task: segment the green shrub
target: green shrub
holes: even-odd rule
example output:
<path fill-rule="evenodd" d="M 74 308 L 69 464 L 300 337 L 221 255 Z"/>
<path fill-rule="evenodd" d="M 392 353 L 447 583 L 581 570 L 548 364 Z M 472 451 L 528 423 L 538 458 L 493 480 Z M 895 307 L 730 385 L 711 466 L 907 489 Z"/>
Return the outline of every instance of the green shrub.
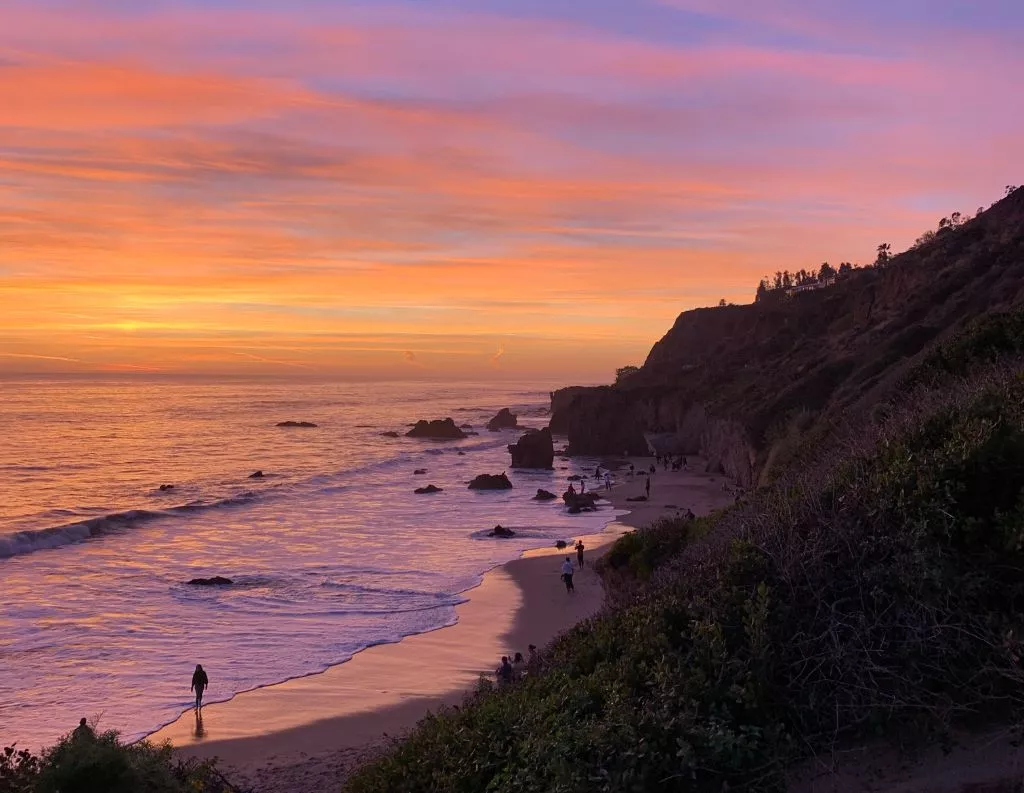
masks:
<path fill-rule="evenodd" d="M 211 761 L 174 760 L 170 744 L 156 746 L 144 741 L 132 744 L 122 744 L 114 730 L 96 735 L 90 731 L 84 734 L 67 736 L 39 756 L 7 746 L 0 755 L 0 793 L 225 793 L 233 789 L 217 770 Z"/>

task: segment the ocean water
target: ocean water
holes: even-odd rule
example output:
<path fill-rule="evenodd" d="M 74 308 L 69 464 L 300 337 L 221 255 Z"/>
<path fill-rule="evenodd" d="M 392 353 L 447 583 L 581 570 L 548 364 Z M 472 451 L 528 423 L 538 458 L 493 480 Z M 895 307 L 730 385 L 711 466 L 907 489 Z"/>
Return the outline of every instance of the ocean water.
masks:
<path fill-rule="evenodd" d="M 537 487 L 562 492 L 567 477 L 595 460 L 556 461 L 555 472 L 511 471 L 506 447 L 520 432 L 488 433 L 483 425 L 500 407 L 511 407 L 526 427 L 547 423 L 548 389 L 487 384 L 90 381 L 70 380 L 8 380 L 0 384 L 0 743 L 36 748 L 51 743 L 85 715 L 133 740 L 176 718 L 190 703 L 190 672 L 201 662 L 212 678 L 208 701 L 224 700 L 243 690 L 322 670 L 369 646 L 452 624 L 456 606 L 489 568 L 518 556 L 525 549 L 599 530 L 616 516 L 612 510 L 569 516 L 559 502 L 532 502 Z M 381 436 L 385 430 L 404 432 L 415 419 L 448 417 L 470 425 L 481 434 L 450 443 Z M 508 471 L 515 488 L 498 492 L 468 491 L 466 484 L 475 474 Z M 227 589 L 187 586 L 189 578 L 224 575 L 236 583 Z M 518 532 L 512 540 L 484 536 L 497 522 Z M 315 421 L 316 429 L 283 429 L 274 425 L 285 420 Z M 411 491 L 432 482 L 445 492 L 418 496 Z"/>

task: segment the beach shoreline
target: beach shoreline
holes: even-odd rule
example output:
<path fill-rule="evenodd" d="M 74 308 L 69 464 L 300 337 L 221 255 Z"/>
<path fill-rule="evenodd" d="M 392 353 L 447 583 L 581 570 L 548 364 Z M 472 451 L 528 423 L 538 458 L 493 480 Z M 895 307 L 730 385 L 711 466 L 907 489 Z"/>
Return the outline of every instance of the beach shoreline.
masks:
<path fill-rule="evenodd" d="M 645 502 L 626 501 L 645 492 L 646 474 L 627 475 L 625 468 L 619 470 L 612 491 L 602 490 L 604 509 L 631 510 L 613 519 L 601 533 L 584 535 L 586 566 L 576 577 L 576 593 L 566 593 L 557 569 L 563 557 L 573 552 L 550 547 L 527 550 L 521 557 L 486 572 L 480 585 L 466 592 L 467 600 L 456 607 L 456 623 L 362 651 L 349 660 L 322 672 L 237 694 L 229 701 L 207 705 L 198 725 L 192 710 L 148 737 L 154 742 L 170 741 L 181 756 L 218 759 L 227 774 L 258 791 L 313 791 L 334 785 L 393 737 L 403 735 L 430 712 L 461 703 L 483 674 L 491 679 L 502 655 L 526 651 L 529 644 L 543 647 L 561 633 L 599 611 L 604 601 L 603 585 L 591 566 L 620 534 L 664 516 L 683 514 L 687 508 L 700 515 L 731 502 L 733 496 L 721 487 L 726 478 L 693 470 L 674 472 L 657 471 L 652 478 L 651 498 Z M 649 467 L 651 458 L 631 459 L 637 469 Z"/>

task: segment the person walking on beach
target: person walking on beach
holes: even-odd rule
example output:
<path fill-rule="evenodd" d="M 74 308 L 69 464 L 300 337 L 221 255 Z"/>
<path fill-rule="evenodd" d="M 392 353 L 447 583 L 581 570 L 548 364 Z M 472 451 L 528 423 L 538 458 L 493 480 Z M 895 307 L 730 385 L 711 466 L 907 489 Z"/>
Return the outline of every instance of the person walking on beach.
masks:
<path fill-rule="evenodd" d="M 208 677 L 205 671 L 201 665 L 197 663 L 192 679 L 191 686 L 191 690 L 194 690 L 196 698 L 196 705 L 195 705 L 197 712 L 201 707 L 203 694 L 209 683 Z"/>
<path fill-rule="evenodd" d="M 574 570 L 570 557 L 566 556 L 561 568 L 562 577 L 568 594 L 574 592 L 573 576 Z"/>
<path fill-rule="evenodd" d="M 648 476 L 646 480 L 645 491 L 646 489 L 646 495 L 649 500 L 650 495 L 651 485 L 651 483 L 650 476 Z"/>
<path fill-rule="evenodd" d="M 604 476 L 605 486 L 606 491 L 611 491 L 611 477 L 609 472 L 606 472 Z"/>
<path fill-rule="evenodd" d="M 582 540 L 578 540 L 575 546 L 576 552 L 577 550 L 578 565 L 581 569 L 584 565 L 584 549 L 585 547 Z"/>

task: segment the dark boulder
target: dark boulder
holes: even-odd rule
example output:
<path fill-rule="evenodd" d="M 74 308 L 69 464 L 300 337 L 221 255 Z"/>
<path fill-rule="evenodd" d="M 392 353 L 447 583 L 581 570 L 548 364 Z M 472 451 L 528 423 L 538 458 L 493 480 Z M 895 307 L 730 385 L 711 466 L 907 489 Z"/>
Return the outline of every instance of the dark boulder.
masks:
<path fill-rule="evenodd" d="M 626 500 L 628 502 L 645 502 L 649 499 L 644 495 L 637 495 L 639 496 L 627 497 Z"/>
<path fill-rule="evenodd" d="M 554 546 L 558 549 L 564 549 L 568 546 L 567 545 L 566 541 L 562 540 L 557 540 Z"/>
<path fill-rule="evenodd" d="M 290 428 L 316 428 L 318 425 L 314 423 L 306 421 L 293 421 L 289 420 L 289 421 L 278 422 L 276 426 Z"/>
<path fill-rule="evenodd" d="M 158 487 L 160 491 L 168 491 L 174 489 L 174 485 L 172 484 L 162 484 Z"/>
<path fill-rule="evenodd" d="M 584 511 L 597 511 L 597 506 L 596 502 L 600 497 L 595 493 L 576 493 L 572 491 L 566 491 L 563 495 L 563 500 L 567 507 L 570 514 L 578 514 Z"/>
<path fill-rule="evenodd" d="M 209 578 L 195 578 L 188 581 L 188 585 L 201 586 L 224 586 L 233 584 L 233 580 L 220 576 L 216 576 Z"/>
<path fill-rule="evenodd" d="M 264 477 L 264 473 L 262 470 L 258 470 L 250 474 L 248 478 L 252 478 L 255 479 Z"/>
<path fill-rule="evenodd" d="M 556 499 L 559 497 L 555 494 L 550 492 L 543 489 L 538 489 L 536 494 L 533 498 L 533 500 L 543 501 Z"/>
<path fill-rule="evenodd" d="M 421 468 L 413 470 L 414 475 L 424 475 L 427 473 L 427 469 Z"/>
<path fill-rule="evenodd" d="M 396 431 L 386 431 L 380 433 L 381 436 L 386 437 L 393 438 L 397 438 L 401 435 Z"/>
<path fill-rule="evenodd" d="M 549 429 L 545 428 L 542 430 L 525 434 L 515 444 L 509 445 L 508 449 L 511 455 L 511 463 L 513 468 L 553 469 L 554 455 L 552 437 Z"/>
<path fill-rule="evenodd" d="M 457 426 L 451 418 L 430 421 L 419 420 L 410 431 L 406 433 L 406 437 L 446 440 L 462 439 L 466 437 L 466 433 Z"/>
<path fill-rule="evenodd" d="M 460 451 L 457 452 L 457 456 L 465 456 L 465 452 L 460 450 Z"/>
<path fill-rule="evenodd" d="M 510 538 L 515 536 L 515 532 L 513 530 L 503 527 L 500 524 L 495 526 L 493 530 L 487 535 L 493 537 Z"/>
<path fill-rule="evenodd" d="M 473 428 L 471 424 L 465 423 L 460 425 L 460 428 L 469 430 Z"/>
<path fill-rule="evenodd" d="M 444 490 L 432 484 L 427 485 L 427 486 L 415 489 L 414 492 L 416 494 L 428 494 L 440 492 Z"/>
<path fill-rule="evenodd" d="M 513 487 L 505 472 L 499 475 L 481 474 L 474 478 L 468 485 L 469 489 L 497 490 L 504 489 L 509 489 Z"/>
<path fill-rule="evenodd" d="M 517 416 L 511 413 L 508 408 L 503 408 L 486 424 L 488 431 L 499 431 L 503 429 L 515 428 L 517 425 Z"/>

